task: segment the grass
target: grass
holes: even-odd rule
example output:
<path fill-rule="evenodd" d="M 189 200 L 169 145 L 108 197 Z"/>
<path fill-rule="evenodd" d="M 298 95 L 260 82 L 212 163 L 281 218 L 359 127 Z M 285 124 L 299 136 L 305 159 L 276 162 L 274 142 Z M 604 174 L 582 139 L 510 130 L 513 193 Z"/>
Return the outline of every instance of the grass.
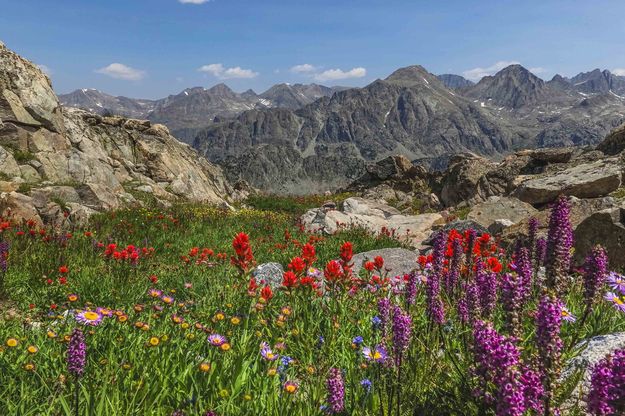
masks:
<path fill-rule="evenodd" d="M 296 199 L 291 208 L 285 200 L 258 197 L 249 203 L 257 208 L 231 212 L 200 205 L 176 206 L 167 210 L 147 208 L 122 210 L 95 216 L 89 226 L 69 234 L 0 223 L 1 239 L 10 242 L 4 284 L 7 298 L 0 322 L 0 415 L 73 415 L 76 391 L 81 415 L 171 415 L 175 409 L 199 416 L 212 409 L 219 415 L 324 415 L 328 404 L 326 378 L 332 368 L 340 368 L 345 385 L 345 414 L 372 415 L 454 414 L 463 415 L 493 414 L 493 406 L 471 394 L 477 385 L 471 324 L 461 321 L 456 309 L 461 291 L 442 291 L 442 300 L 447 319 L 441 326 L 427 319 L 425 287 L 419 283 L 412 303 L 396 280 L 386 280 L 383 268 L 361 274 L 362 282 L 339 279 L 335 286 L 327 282 L 323 296 L 303 282 L 295 289 L 275 288 L 266 301 L 261 294 L 265 283 L 257 281 L 258 288 L 250 287 L 250 275 L 231 264 L 233 237 L 241 231 L 247 233 L 256 263 L 275 261 L 285 266 L 302 253 L 306 242 L 315 246 L 316 260 L 312 266 L 323 270 L 330 260 L 347 255 L 346 241 L 352 242 L 354 253 L 398 245 L 395 241 L 356 229 L 329 236 L 307 235 L 296 221 L 298 212 L 319 204 L 321 197 Z M 585 322 L 563 324 L 564 360 L 577 353 L 568 347 L 574 340 L 625 329 L 625 315 L 601 301 Z M 411 342 L 401 354 L 396 353 L 390 326 L 385 335 L 372 321 L 379 313 L 377 305 L 384 297 L 411 317 Z M 537 358 L 534 317 L 540 289 L 522 306 L 520 348 L 523 361 L 532 364 Z M 74 328 L 81 328 L 86 336 L 87 362 L 83 378 L 75 380 L 68 372 L 66 362 L 67 343 Z M 560 297 L 574 315 L 583 315 L 582 278 L 577 275 Z M 499 301 L 492 313 L 482 316 L 503 334 L 508 334 L 507 313 Z M 136 263 L 106 255 L 109 244 L 116 244 L 116 252 L 133 244 L 140 254 Z M 84 326 L 74 318 L 77 311 L 97 310 L 106 316 L 99 326 Z M 365 359 L 363 347 L 385 346 L 391 358 L 383 365 Z M 491 267 L 502 263 L 501 277 L 509 262 L 494 245 L 480 253 Z M 207 342 L 208 333 L 226 336 L 228 347 L 214 347 Z M 281 358 L 272 362 L 260 354 L 262 342 Z M 567 399 L 565 382 L 557 388 L 556 401 Z M 284 383 L 295 383 L 297 390 L 290 394 Z M 361 384 L 365 378 L 373 383 L 370 391 Z M 470 278 L 469 268 L 463 268 L 462 278 Z M 301 272 L 315 278 L 319 271 Z"/>
<path fill-rule="evenodd" d="M 325 202 L 330 200 L 334 202 L 338 205 L 346 199 L 356 195 L 349 193 L 343 193 L 330 196 L 320 195 L 312 195 L 296 197 L 275 195 L 270 195 L 262 194 L 251 196 L 245 201 L 245 205 L 249 206 L 255 209 L 266 211 L 294 214 L 301 214 L 310 209 L 319 207 Z"/>

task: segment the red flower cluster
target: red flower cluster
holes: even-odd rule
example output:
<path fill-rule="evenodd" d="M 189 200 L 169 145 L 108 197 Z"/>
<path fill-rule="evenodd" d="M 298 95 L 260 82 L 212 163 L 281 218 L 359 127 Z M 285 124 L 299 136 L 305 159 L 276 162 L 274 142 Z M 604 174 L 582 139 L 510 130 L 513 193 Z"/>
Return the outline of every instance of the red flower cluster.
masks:
<path fill-rule="evenodd" d="M 251 247 L 249 241 L 249 237 L 246 233 L 241 232 L 234 237 L 232 245 L 236 255 L 231 257 L 231 263 L 240 270 L 241 274 L 247 274 L 247 273 L 254 263 L 254 259 Z"/>
<path fill-rule="evenodd" d="M 110 243 L 106 248 L 103 253 L 104 257 L 108 259 L 112 259 L 117 261 L 122 262 L 126 261 L 135 266 L 138 262 L 140 257 L 147 257 L 153 254 L 155 248 L 149 247 L 151 248 L 144 247 L 140 249 L 133 245 L 129 245 L 124 248 L 118 246 L 114 243 Z"/>
<path fill-rule="evenodd" d="M 181 256 L 182 261 L 188 264 L 194 259 L 196 265 L 206 264 L 210 263 L 210 258 L 212 258 L 215 254 L 213 250 L 209 248 L 202 248 L 200 251 L 200 247 L 194 247 L 189 250 L 188 254 Z"/>

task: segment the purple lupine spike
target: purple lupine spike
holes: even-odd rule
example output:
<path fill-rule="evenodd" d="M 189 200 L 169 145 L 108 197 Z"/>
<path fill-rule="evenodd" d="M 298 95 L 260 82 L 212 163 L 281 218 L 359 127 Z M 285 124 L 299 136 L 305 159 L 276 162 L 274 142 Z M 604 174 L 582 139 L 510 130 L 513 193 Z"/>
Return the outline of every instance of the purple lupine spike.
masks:
<path fill-rule="evenodd" d="M 596 246 L 591 251 L 585 260 L 584 269 L 584 297 L 586 309 L 584 313 L 585 316 L 591 312 L 598 299 L 601 290 L 605 283 L 608 270 L 608 258 L 604 249 L 600 246 Z"/>
<path fill-rule="evenodd" d="M 515 260 L 516 266 L 516 271 L 520 279 L 520 283 L 522 287 L 522 302 L 526 302 L 530 298 L 533 281 L 533 273 L 530 253 L 527 248 L 521 248 L 518 253 Z"/>
<path fill-rule="evenodd" d="M 343 412 L 344 408 L 344 383 L 341 370 L 337 368 L 332 368 L 329 372 L 328 377 L 326 381 L 326 385 L 328 396 L 327 400 L 329 405 L 328 410 L 332 413 L 337 414 Z"/>
<path fill-rule="evenodd" d="M 538 414 L 542 414 L 543 408 L 542 397 L 543 399 L 544 391 L 540 375 L 537 371 L 525 366 L 522 370 L 521 381 L 523 388 L 523 394 L 525 402 L 525 406 L 527 410 L 533 410 Z"/>
<path fill-rule="evenodd" d="M 386 335 L 389 322 L 390 318 L 391 308 L 391 301 L 387 298 L 381 298 L 378 302 L 378 312 L 380 320 L 380 328 L 384 337 Z"/>
<path fill-rule="evenodd" d="M 75 328 L 71 335 L 67 350 L 67 358 L 68 372 L 77 378 L 83 375 L 86 363 L 86 347 L 84 334 L 79 328 Z"/>
<path fill-rule="evenodd" d="M 406 285 L 406 305 L 412 305 L 415 303 L 417 291 L 418 284 L 420 277 L 416 271 L 410 273 L 408 281 Z"/>
<path fill-rule="evenodd" d="M 528 232 L 527 243 L 526 247 L 528 250 L 531 256 L 533 256 L 535 252 L 535 249 L 538 236 L 538 230 L 540 226 L 540 223 L 538 219 L 534 217 L 530 217 L 528 224 Z"/>
<path fill-rule="evenodd" d="M 541 237 L 536 240 L 536 244 L 534 256 L 535 261 L 534 261 L 536 269 L 537 269 L 545 263 L 547 248 L 547 240 L 543 237 Z"/>
<path fill-rule="evenodd" d="M 625 414 L 625 349 L 617 350 L 594 366 L 591 377 L 591 387 L 587 399 L 588 411 L 594 415 L 621 415 Z"/>
<path fill-rule="evenodd" d="M 480 302 L 480 297 L 478 288 L 475 282 L 467 282 L 465 289 L 465 296 L 467 307 L 469 317 L 470 321 L 474 321 L 478 319 L 482 316 L 482 312 Z"/>
<path fill-rule="evenodd" d="M 570 219 L 570 208 L 568 200 L 565 196 L 560 196 L 553 205 L 551 212 L 547 242 L 546 265 L 546 283 L 548 288 L 557 290 L 562 294 L 566 288 L 566 278 L 570 269 L 571 257 L 571 249 L 573 246 L 573 234 Z"/>
<path fill-rule="evenodd" d="M 403 354 L 407 349 L 410 343 L 412 327 L 412 321 L 410 315 L 406 314 L 399 306 L 395 306 L 393 310 L 393 322 L 392 326 L 393 336 L 393 350 L 395 363 L 398 368 L 401 364 L 401 361 Z"/>
<path fill-rule="evenodd" d="M 445 233 L 441 232 L 435 238 L 432 256 L 432 269 L 429 274 L 426 285 L 427 311 L 426 309 L 427 315 L 430 321 L 437 324 L 442 324 L 444 321 L 444 309 L 440 293 L 440 281 L 443 274 L 443 264 L 445 252 L 445 247 L 446 237 Z"/>
<path fill-rule="evenodd" d="M 520 312 L 522 309 L 523 305 L 522 301 L 523 297 L 521 278 L 517 273 L 505 273 L 502 278 L 501 293 L 503 308 L 506 313 L 505 321 L 508 332 L 513 336 L 517 338 L 520 336 L 521 322 Z"/>
<path fill-rule="evenodd" d="M 490 318 L 495 308 L 497 297 L 497 278 L 496 274 L 485 270 L 482 261 L 478 259 L 476 262 L 476 269 L 475 282 L 477 286 L 479 297 L 481 312 L 481 316 L 485 319 Z"/>
<path fill-rule="evenodd" d="M 469 322 L 469 311 L 466 295 L 464 296 L 458 300 L 457 305 L 457 310 L 458 316 L 461 322 L 461 323 L 466 324 Z"/>
<path fill-rule="evenodd" d="M 560 333 L 562 317 L 562 304 L 554 295 L 545 295 L 541 298 L 536 316 L 536 342 L 538 349 L 541 375 L 543 381 L 545 410 L 553 412 L 557 410 L 551 407 L 554 394 L 554 389 L 556 381 L 560 373 L 560 362 L 563 343 L 560 337 Z"/>
<path fill-rule="evenodd" d="M 4 240 L 0 240 L 0 271 L 4 273 L 6 273 L 7 269 L 8 269 L 8 258 L 10 245 L 8 241 Z"/>
<path fill-rule="evenodd" d="M 472 372 L 477 377 L 479 387 L 474 391 L 474 395 L 481 399 L 488 405 L 494 408 L 496 415 L 503 415 L 522 416 L 526 409 L 526 401 L 524 395 L 525 387 L 522 382 L 522 375 L 519 370 L 520 364 L 520 353 L 513 339 L 501 335 L 489 324 L 479 320 L 475 322 L 473 331 L 474 339 L 473 351 L 475 363 Z"/>

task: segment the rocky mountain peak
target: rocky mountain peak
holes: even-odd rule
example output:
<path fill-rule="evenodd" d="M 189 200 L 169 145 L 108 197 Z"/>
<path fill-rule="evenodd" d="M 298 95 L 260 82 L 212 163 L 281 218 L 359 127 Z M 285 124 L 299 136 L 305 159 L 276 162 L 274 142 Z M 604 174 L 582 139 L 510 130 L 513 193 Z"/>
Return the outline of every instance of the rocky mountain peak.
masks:
<path fill-rule="evenodd" d="M 428 86 L 433 85 L 442 86 L 442 85 L 438 78 L 432 74 L 428 72 L 425 68 L 420 65 L 414 65 L 402 68 L 395 71 L 384 80 L 394 84 L 405 86 L 424 85 Z"/>
<path fill-rule="evenodd" d="M 474 86 L 468 90 L 467 96 L 485 101 L 491 100 L 497 105 L 515 109 L 528 105 L 534 104 L 549 95 L 548 88 L 543 80 L 533 74 L 521 65 L 515 64 L 503 69 L 492 76 L 487 76 L 483 78 Z"/>
<path fill-rule="evenodd" d="M 237 94 L 229 87 L 225 83 L 220 83 L 206 90 L 209 93 L 217 97 L 233 99 L 237 97 Z"/>

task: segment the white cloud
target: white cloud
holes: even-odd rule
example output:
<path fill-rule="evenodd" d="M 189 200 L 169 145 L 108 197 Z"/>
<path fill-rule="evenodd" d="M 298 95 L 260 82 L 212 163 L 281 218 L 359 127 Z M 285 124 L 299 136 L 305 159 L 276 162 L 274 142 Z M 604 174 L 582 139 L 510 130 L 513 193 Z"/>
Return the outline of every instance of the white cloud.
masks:
<path fill-rule="evenodd" d="M 318 68 L 310 64 L 299 64 L 301 65 L 296 65 L 290 68 L 290 71 L 294 73 L 308 73 L 315 72 Z"/>
<path fill-rule="evenodd" d="M 625 68 L 615 68 L 617 69 L 613 69 L 612 72 L 614 75 L 621 76 L 625 76 Z"/>
<path fill-rule="evenodd" d="M 178 0 L 180 3 L 185 4 L 201 4 L 206 3 L 211 1 L 213 0 Z"/>
<path fill-rule="evenodd" d="M 145 75 L 145 71 L 133 68 L 120 63 L 113 63 L 105 67 L 97 70 L 95 72 L 109 76 L 113 78 L 126 80 L 130 80 L 135 81 L 143 79 Z"/>
<path fill-rule="evenodd" d="M 541 67 L 533 67 L 528 69 L 530 72 L 536 75 L 538 74 L 545 73 L 547 70 L 545 68 Z"/>
<path fill-rule="evenodd" d="M 317 74 L 314 76 L 315 80 L 320 81 L 327 81 L 340 80 L 354 78 L 361 78 L 366 76 L 366 69 L 362 67 L 358 67 L 352 69 L 348 71 L 344 71 L 340 69 L 330 69 Z"/>
<path fill-rule="evenodd" d="M 468 70 L 463 72 L 463 76 L 469 80 L 478 81 L 485 76 L 492 75 L 504 68 L 511 65 L 520 63 L 517 61 L 499 61 L 494 64 L 488 67 L 484 68 L 479 67 Z"/>
<path fill-rule="evenodd" d="M 52 75 L 52 70 L 47 66 L 42 64 L 38 64 L 37 67 L 43 72 L 47 75 L 50 76 Z"/>
<path fill-rule="evenodd" d="M 258 73 L 253 71 L 249 69 L 244 69 L 240 67 L 225 68 L 221 63 L 205 65 L 199 68 L 198 71 L 203 72 L 209 73 L 218 78 L 223 79 L 245 78 L 246 79 L 254 78 L 259 75 Z"/>

